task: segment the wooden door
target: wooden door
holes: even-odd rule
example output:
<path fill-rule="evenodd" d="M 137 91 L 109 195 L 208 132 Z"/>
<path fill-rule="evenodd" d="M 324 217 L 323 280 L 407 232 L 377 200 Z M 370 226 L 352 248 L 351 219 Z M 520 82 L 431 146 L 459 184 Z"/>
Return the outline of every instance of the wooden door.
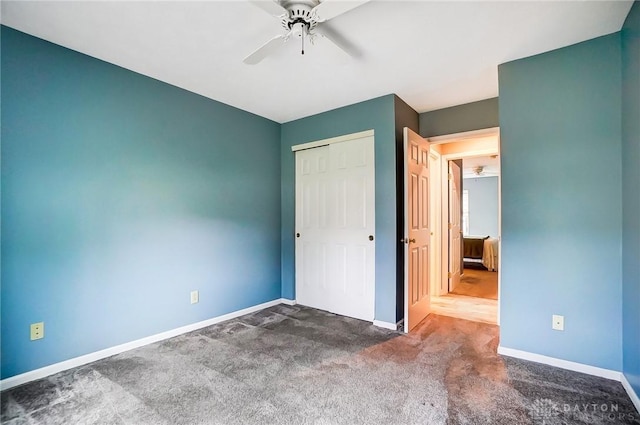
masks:
<path fill-rule="evenodd" d="M 374 321 L 375 272 L 375 206 L 374 141 L 373 136 L 360 138 L 296 152 L 296 301 L 301 304 L 364 320 Z"/>
<path fill-rule="evenodd" d="M 404 128 L 405 190 L 404 198 L 405 206 L 405 233 L 404 237 L 405 247 L 405 331 L 410 331 L 430 313 L 430 235 L 429 156 L 429 142 L 408 128 Z"/>

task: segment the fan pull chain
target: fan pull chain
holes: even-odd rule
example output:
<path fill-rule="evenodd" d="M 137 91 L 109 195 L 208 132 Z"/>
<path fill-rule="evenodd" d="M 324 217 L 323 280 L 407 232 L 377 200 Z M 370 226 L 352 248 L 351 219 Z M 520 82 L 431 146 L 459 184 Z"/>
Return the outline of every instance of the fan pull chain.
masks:
<path fill-rule="evenodd" d="M 305 29 L 303 26 L 302 31 L 302 45 L 301 54 L 304 55 L 304 39 Z"/>

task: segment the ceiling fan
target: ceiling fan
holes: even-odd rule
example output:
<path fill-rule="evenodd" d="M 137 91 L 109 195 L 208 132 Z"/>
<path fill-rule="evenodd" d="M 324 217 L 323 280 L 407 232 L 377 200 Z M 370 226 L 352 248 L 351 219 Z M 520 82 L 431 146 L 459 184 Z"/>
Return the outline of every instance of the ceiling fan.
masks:
<path fill-rule="evenodd" d="M 477 176 L 483 176 L 485 172 L 485 166 L 477 166 L 472 169 L 473 173 Z"/>
<path fill-rule="evenodd" d="M 352 1 L 336 0 L 248 0 L 254 5 L 279 19 L 285 32 L 278 35 L 268 41 L 252 53 L 245 57 L 243 62 L 247 64 L 256 64 L 280 48 L 293 37 L 299 37 L 301 41 L 301 53 L 304 54 L 305 39 L 313 44 L 318 35 L 323 36 L 351 56 L 358 56 L 358 51 L 349 41 L 344 38 L 326 22 L 371 0 L 356 0 Z"/>

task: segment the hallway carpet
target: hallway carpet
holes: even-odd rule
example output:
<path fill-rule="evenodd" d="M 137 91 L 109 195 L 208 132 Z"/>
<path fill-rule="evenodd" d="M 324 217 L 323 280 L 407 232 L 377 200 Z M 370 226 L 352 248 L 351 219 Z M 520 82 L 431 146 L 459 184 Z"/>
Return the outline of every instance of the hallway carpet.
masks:
<path fill-rule="evenodd" d="M 342 317 L 306 307 L 281 305 L 124 353 L 2 392 L 2 424 L 227 424 L 523 424 L 640 424 L 640 419 L 620 383 L 497 355 L 498 330 L 496 326 L 434 315 L 427 318 L 414 333 L 406 335 L 374 327 L 370 323 Z"/>
<path fill-rule="evenodd" d="M 458 285 L 455 291 L 451 291 L 452 294 L 469 296 L 497 300 L 498 298 L 498 273 L 486 270 L 465 268 Z"/>

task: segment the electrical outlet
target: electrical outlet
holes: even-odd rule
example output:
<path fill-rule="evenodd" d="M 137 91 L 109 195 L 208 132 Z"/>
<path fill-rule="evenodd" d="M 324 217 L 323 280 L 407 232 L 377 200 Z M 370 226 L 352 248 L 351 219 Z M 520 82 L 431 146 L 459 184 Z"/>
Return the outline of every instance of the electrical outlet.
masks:
<path fill-rule="evenodd" d="M 199 302 L 199 293 L 196 289 L 195 291 L 191 291 L 190 296 L 191 304 L 194 304 Z"/>
<path fill-rule="evenodd" d="M 39 323 L 34 323 L 30 325 L 30 338 L 31 340 L 35 340 L 42 339 L 44 336 L 44 322 L 37 322 Z"/>
<path fill-rule="evenodd" d="M 553 315 L 552 318 L 552 329 L 562 331 L 564 330 L 564 316 L 558 315 Z"/>

